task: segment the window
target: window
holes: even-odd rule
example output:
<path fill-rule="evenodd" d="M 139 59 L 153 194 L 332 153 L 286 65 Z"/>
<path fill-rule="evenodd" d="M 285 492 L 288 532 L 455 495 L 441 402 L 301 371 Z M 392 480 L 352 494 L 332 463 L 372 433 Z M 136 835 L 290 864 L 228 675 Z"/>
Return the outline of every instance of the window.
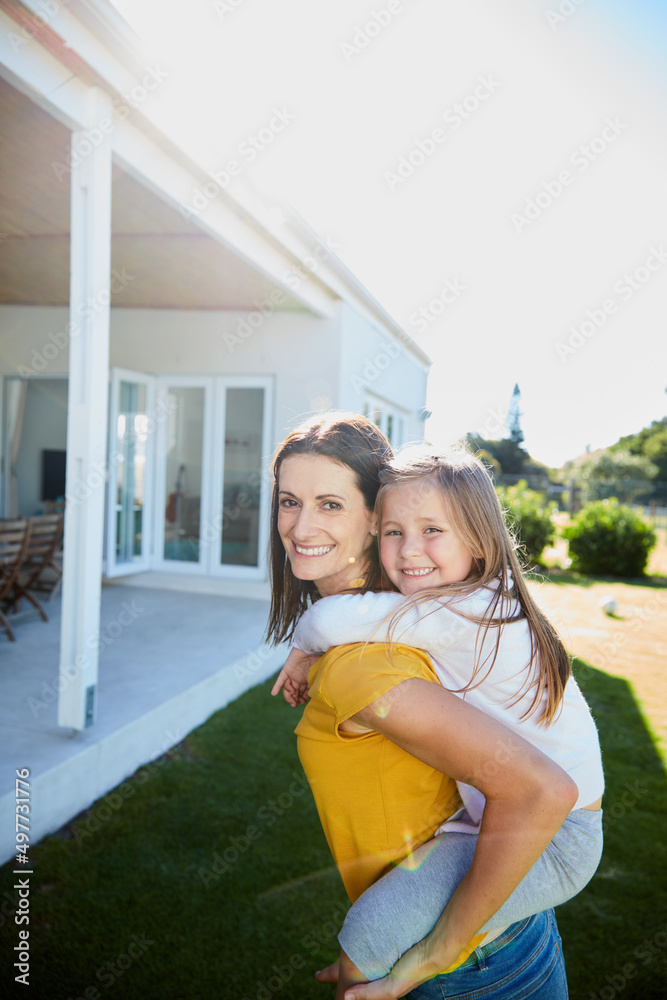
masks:
<path fill-rule="evenodd" d="M 369 394 L 369 398 L 363 403 L 363 412 L 380 428 L 394 448 L 400 447 L 405 441 L 405 429 L 408 424 L 408 414 L 405 410 L 401 410 L 397 407 Z"/>

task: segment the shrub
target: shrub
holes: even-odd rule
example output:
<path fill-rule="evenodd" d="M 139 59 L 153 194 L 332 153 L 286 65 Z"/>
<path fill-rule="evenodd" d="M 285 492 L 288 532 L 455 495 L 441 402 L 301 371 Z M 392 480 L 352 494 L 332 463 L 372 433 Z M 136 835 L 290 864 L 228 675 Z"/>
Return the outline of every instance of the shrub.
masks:
<path fill-rule="evenodd" d="M 563 529 L 563 535 L 569 542 L 569 551 L 574 568 L 584 573 L 626 576 L 643 576 L 650 552 L 657 540 L 655 533 L 647 523 L 629 507 L 620 505 L 615 497 L 588 504 L 580 510 L 571 523 Z"/>
<path fill-rule="evenodd" d="M 530 561 L 538 561 L 544 548 L 553 542 L 555 535 L 555 527 L 550 517 L 554 506 L 545 504 L 540 493 L 528 489 L 525 480 L 521 480 L 515 486 L 498 488 L 499 497 L 507 509 L 507 519 L 515 534 L 523 546 Z"/>

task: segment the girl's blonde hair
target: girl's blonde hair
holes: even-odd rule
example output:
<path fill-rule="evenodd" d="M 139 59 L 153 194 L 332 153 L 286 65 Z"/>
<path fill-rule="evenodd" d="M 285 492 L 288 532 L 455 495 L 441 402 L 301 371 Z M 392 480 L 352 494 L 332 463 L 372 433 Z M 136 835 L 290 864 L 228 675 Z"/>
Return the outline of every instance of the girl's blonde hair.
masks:
<path fill-rule="evenodd" d="M 533 715 L 543 705 L 539 722 L 547 726 L 556 718 L 571 671 L 570 659 L 555 629 L 536 604 L 527 587 L 518 553 L 518 543 L 506 522 L 501 504 L 486 466 L 463 447 L 441 454 L 423 446 L 403 450 L 381 470 L 375 511 L 380 535 L 383 502 L 389 491 L 413 482 L 420 483 L 420 493 L 436 489 L 444 499 L 449 522 L 473 556 L 471 571 L 464 581 L 421 591 L 405 601 L 391 619 L 390 634 L 408 610 L 429 601 L 466 594 L 485 586 L 493 586 L 495 590 L 486 613 L 480 619 L 458 610 L 454 601 L 449 609 L 480 625 L 476 646 L 476 660 L 471 681 L 459 693 L 481 684 L 489 675 L 498 654 L 502 630 L 508 622 L 527 620 L 531 641 L 531 653 L 525 682 L 517 696 L 517 701 L 534 685 L 534 697 L 523 718 Z M 490 629 L 497 629 L 495 645 L 491 653 L 481 662 L 481 650 Z M 385 589 L 393 589 L 385 579 Z M 479 677 L 487 662 L 489 668 Z"/>

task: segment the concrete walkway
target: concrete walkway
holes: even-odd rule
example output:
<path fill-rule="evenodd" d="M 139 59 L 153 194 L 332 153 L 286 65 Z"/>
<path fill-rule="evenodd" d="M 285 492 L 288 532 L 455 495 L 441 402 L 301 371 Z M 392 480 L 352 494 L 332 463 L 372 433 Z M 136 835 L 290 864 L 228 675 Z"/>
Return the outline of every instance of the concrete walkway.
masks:
<path fill-rule="evenodd" d="M 267 601 L 110 584 L 102 587 L 99 670 L 96 720 L 91 727 L 77 734 L 57 726 L 57 706 L 60 618 L 60 597 L 44 604 L 50 622 L 44 623 L 36 614 L 25 617 L 15 625 L 16 643 L 0 634 L 0 864 L 14 855 L 15 811 L 14 770 L 29 767 L 31 788 L 31 843 L 60 827 L 146 762 L 155 759 L 226 704 L 279 669 L 287 654 L 284 648 L 270 649 L 261 642 L 269 610 Z"/>

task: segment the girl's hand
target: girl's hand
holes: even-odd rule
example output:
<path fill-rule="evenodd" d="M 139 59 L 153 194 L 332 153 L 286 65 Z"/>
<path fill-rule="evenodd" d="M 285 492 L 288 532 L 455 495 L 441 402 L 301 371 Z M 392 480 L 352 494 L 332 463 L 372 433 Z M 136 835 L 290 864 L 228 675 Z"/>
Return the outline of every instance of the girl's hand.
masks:
<path fill-rule="evenodd" d="M 292 707 L 296 707 L 300 704 L 305 704 L 309 697 L 308 674 L 310 667 L 320 658 L 320 654 L 308 654 L 298 649 L 293 647 L 271 691 L 271 695 L 276 696 L 282 688 L 285 699 Z"/>
<path fill-rule="evenodd" d="M 426 938 L 405 952 L 387 976 L 381 979 L 348 987 L 344 993 L 345 1000 L 395 1000 L 406 995 L 413 989 L 442 972 L 442 967 L 437 968 L 427 956 Z"/>

